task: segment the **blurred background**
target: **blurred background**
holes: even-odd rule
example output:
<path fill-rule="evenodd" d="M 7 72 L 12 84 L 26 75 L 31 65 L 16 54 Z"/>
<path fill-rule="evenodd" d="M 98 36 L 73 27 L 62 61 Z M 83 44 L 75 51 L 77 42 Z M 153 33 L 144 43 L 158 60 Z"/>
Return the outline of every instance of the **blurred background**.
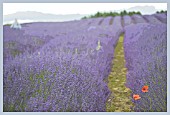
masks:
<path fill-rule="evenodd" d="M 3 5 L 3 24 L 11 24 L 13 23 L 15 19 L 17 19 L 19 23 L 38 22 L 59 22 L 75 20 L 80 20 L 80 19 L 94 16 L 97 13 L 111 12 L 115 12 L 119 13 L 123 11 L 130 12 L 139 12 L 143 15 L 152 14 L 156 13 L 158 11 L 166 11 L 167 9 L 167 4 L 165 3 L 54 3 L 5 3 Z"/>

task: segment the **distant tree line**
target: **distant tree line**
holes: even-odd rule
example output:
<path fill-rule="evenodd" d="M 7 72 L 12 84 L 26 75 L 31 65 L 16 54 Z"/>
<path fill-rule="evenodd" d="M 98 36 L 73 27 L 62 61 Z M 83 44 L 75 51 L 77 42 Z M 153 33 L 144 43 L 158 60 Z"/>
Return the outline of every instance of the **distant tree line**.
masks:
<path fill-rule="evenodd" d="M 165 11 L 163 10 L 155 12 L 158 13 L 167 13 L 166 9 Z"/>
<path fill-rule="evenodd" d="M 119 12 L 121 13 L 115 12 L 97 12 L 96 14 L 88 16 L 83 17 L 82 19 L 93 18 L 102 17 L 113 16 L 111 17 L 120 16 L 129 15 L 130 16 L 136 14 L 142 15 L 140 14 L 142 13 L 138 11 L 136 12 L 134 11 L 128 12 L 125 10 L 123 11 Z"/>
<path fill-rule="evenodd" d="M 11 26 L 13 24 L 6 24 L 3 26 Z"/>

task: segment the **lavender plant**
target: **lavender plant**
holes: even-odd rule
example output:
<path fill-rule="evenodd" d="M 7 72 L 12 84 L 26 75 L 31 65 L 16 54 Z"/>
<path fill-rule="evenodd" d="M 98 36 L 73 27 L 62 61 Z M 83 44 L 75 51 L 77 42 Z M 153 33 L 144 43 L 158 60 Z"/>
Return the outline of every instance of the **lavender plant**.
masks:
<path fill-rule="evenodd" d="M 125 53 L 126 65 L 128 69 L 127 77 L 127 81 L 126 85 L 132 90 L 132 95 L 136 94 L 140 95 L 141 99 L 140 100 L 136 100 L 132 99 L 132 100 L 135 104 L 134 112 L 135 111 L 154 111 L 152 112 L 161 111 L 159 112 L 167 111 L 167 40 L 167 26 L 163 24 L 151 25 L 153 24 L 136 24 L 138 25 L 127 26 L 125 29 L 125 43 L 124 41 Z M 146 93 L 142 93 L 142 88 L 144 86 L 148 86 L 150 90 Z"/>
<path fill-rule="evenodd" d="M 59 28 L 60 24 L 53 25 L 51 24 L 47 25 L 47 29 L 43 35 L 44 28 L 40 28 L 46 25 L 45 24 L 39 23 L 31 24 L 27 24 L 27 26 L 22 26 L 24 31 L 25 31 L 22 36 L 24 41 L 25 39 L 28 40 L 26 36 L 38 36 L 42 41 L 45 36 L 49 41 L 44 43 L 46 44 L 41 44 L 39 48 L 34 47 L 36 50 L 30 53 L 25 53 L 16 57 L 12 60 L 5 63 L 4 68 L 4 111 L 53 111 L 57 112 L 62 111 L 106 111 L 105 103 L 110 93 L 106 83 L 104 81 L 107 77 L 111 69 L 111 63 L 113 58 L 114 48 L 118 39 L 119 35 L 122 30 L 119 20 L 115 20 L 114 24 L 119 24 L 113 27 L 114 26 L 107 27 L 107 30 L 100 27 L 88 32 L 89 25 L 82 25 L 78 26 L 83 30 L 77 30 L 75 26 L 75 30 L 68 30 L 64 27 L 70 27 L 74 28 L 74 26 L 81 23 L 76 22 L 61 24 L 62 29 L 56 30 L 56 33 L 49 32 L 50 29 Z M 99 40 L 101 47 L 97 50 L 96 50 Z M 32 44 L 30 39 L 28 44 Z M 49 39 L 50 35 L 53 39 Z M 46 36 L 45 33 L 49 33 Z M 37 31 L 33 30 L 37 29 Z"/>
<path fill-rule="evenodd" d="M 4 49 L 3 82 L 4 91 L 3 96 L 3 103 L 4 111 L 25 111 L 30 112 L 37 111 L 70 112 L 101 112 L 106 111 L 106 102 L 110 94 L 106 80 L 111 70 L 111 65 L 114 53 L 114 49 L 121 33 L 125 31 L 125 40 L 124 42 L 126 65 L 128 69 L 127 80 L 127 85 L 132 91 L 132 92 L 141 96 L 141 100 L 136 101 L 132 100 L 135 104 L 134 111 L 166 111 L 166 66 L 166 31 L 166 15 L 162 14 L 157 14 L 150 16 L 137 16 L 139 15 L 121 17 L 121 16 L 101 18 L 86 19 L 79 21 L 60 22 L 33 23 L 23 24 L 21 30 L 13 30 L 8 26 L 4 26 Z M 149 93 L 142 93 L 140 88 L 144 85 L 149 86 Z M 153 24 L 152 20 L 157 20 Z"/>

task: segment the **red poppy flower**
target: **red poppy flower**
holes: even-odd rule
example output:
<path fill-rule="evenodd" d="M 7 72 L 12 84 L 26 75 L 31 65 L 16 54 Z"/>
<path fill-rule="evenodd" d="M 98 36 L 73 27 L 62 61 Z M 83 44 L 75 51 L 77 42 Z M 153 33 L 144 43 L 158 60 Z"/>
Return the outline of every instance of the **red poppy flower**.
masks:
<path fill-rule="evenodd" d="M 134 100 L 139 100 L 141 97 L 139 95 L 135 94 L 133 96 Z"/>
<path fill-rule="evenodd" d="M 143 86 L 142 88 L 142 92 L 145 92 L 143 93 L 148 92 L 148 86 Z"/>

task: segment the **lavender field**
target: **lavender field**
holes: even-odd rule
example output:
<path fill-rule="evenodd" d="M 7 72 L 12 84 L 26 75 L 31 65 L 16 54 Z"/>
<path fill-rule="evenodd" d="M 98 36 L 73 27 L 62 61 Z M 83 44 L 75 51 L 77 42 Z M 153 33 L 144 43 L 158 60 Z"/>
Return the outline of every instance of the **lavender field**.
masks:
<path fill-rule="evenodd" d="M 14 29 L 7 25 L 4 25 L 3 30 L 3 111 L 8 112 L 90 112 L 163 112 L 167 111 L 167 13 L 158 13 L 160 14 L 146 15 L 140 15 L 124 16 L 92 18 L 65 22 L 38 22 L 21 24 L 22 28 L 20 29 Z"/>

